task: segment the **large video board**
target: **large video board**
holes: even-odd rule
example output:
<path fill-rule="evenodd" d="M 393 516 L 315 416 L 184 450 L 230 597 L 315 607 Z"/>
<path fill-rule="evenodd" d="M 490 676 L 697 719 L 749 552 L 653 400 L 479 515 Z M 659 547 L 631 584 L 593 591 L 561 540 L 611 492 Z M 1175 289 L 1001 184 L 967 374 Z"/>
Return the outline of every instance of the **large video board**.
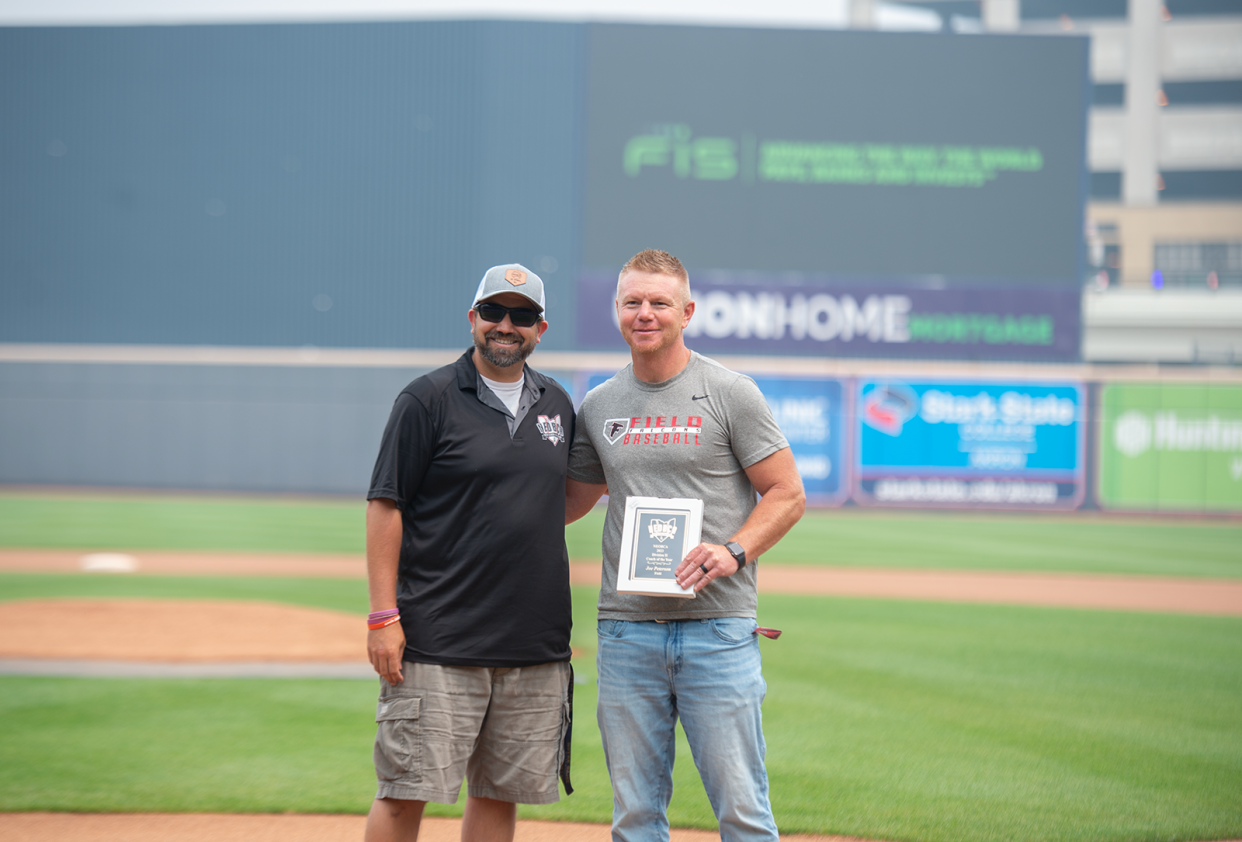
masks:
<path fill-rule="evenodd" d="M 716 295 L 709 313 L 700 302 L 698 345 L 702 350 L 955 358 L 1070 360 L 1079 356 L 1079 303 L 1088 75 L 1088 39 L 593 25 L 588 36 L 584 211 L 579 342 L 588 347 L 614 347 L 614 333 L 603 330 L 609 281 L 626 259 L 641 248 L 662 248 L 679 256 L 690 270 L 697 298 Z"/>

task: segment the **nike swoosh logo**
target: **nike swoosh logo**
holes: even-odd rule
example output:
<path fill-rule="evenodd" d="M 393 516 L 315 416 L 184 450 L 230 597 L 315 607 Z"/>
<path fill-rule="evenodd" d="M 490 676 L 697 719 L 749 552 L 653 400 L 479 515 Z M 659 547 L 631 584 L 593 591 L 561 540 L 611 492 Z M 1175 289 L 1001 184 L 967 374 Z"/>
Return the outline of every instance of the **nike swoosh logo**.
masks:
<path fill-rule="evenodd" d="M 692 396 L 692 401 L 696 401 L 708 398 L 709 396 L 710 395 L 706 394 L 702 396 Z"/>

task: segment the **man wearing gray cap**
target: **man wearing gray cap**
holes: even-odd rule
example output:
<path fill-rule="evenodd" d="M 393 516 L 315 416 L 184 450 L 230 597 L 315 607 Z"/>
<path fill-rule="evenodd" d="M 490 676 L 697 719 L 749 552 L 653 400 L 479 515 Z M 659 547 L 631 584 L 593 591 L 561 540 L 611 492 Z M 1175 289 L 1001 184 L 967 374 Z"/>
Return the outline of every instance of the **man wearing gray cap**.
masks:
<path fill-rule="evenodd" d="M 425 802 L 456 803 L 464 776 L 469 781 L 461 838 L 505 842 L 513 838 L 517 803 L 547 804 L 559 800 L 558 775 L 569 794 L 569 752 L 572 694 L 568 561 L 564 538 L 565 479 L 575 420 L 571 399 L 557 383 L 524 364 L 545 331 L 543 280 L 522 265 L 510 264 L 490 268 L 481 280 L 468 315 L 474 346 L 454 363 L 413 380 L 398 396 L 384 433 L 367 497 L 367 555 L 370 604 L 368 656 L 381 680 L 374 758 L 379 786 L 367 823 L 367 841 L 416 840 Z"/>

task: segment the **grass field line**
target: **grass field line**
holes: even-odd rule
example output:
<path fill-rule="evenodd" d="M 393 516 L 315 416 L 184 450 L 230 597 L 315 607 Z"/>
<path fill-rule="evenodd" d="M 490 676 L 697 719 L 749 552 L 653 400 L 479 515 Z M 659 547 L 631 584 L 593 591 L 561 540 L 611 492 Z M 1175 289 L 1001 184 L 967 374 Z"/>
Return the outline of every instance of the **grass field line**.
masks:
<path fill-rule="evenodd" d="M 772 593 L 1061 607 L 1091 609 L 1171 612 L 1223 616 L 1242 616 L 1242 580 L 1111 574 L 960 570 L 895 569 L 759 565 L 760 593 Z M 365 559 L 356 555 L 314 555 L 290 553 L 163 552 L 131 552 L 138 573 L 152 575 L 275 576 L 306 578 L 365 578 Z M 0 571 L 38 573 L 82 573 L 83 552 L 71 550 L 32 549 L 0 549 Z M 600 562 L 576 561 L 570 564 L 571 584 L 599 587 Z"/>

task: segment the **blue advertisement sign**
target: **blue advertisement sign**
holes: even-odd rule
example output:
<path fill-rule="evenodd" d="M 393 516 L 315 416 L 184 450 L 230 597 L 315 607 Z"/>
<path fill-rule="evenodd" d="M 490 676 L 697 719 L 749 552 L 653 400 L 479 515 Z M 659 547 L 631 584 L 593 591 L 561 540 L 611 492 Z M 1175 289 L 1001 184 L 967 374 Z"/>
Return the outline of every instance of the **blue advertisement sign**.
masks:
<path fill-rule="evenodd" d="M 1085 493 L 1085 399 L 1081 383 L 934 382 L 886 380 L 860 380 L 856 389 L 855 501 L 863 505 L 886 506 L 1076 509 Z"/>
<path fill-rule="evenodd" d="M 756 382 L 772 410 L 774 417 L 788 440 L 806 491 L 808 503 L 824 506 L 840 505 L 848 494 L 848 484 L 845 474 L 847 449 L 845 439 L 847 429 L 844 402 L 847 393 L 841 381 L 824 379 L 769 377 L 755 377 Z M 613 374 L 593 373 L 586 380 L 585 387 L 574 397 L 580 405 L 585 393 L 609 379 Z"/>
<path fill-rule="evenodd" d="M 776 421 L 789 442 L 809 503 L 816 505 L 839 505 L 847 495 L 848 485 L 843 476 L 846 462 L 845 431 L 843 401 L 846 393 L 841 382 L 835 380 L 756 377 L 756 382 L 772 410 Z"/>

